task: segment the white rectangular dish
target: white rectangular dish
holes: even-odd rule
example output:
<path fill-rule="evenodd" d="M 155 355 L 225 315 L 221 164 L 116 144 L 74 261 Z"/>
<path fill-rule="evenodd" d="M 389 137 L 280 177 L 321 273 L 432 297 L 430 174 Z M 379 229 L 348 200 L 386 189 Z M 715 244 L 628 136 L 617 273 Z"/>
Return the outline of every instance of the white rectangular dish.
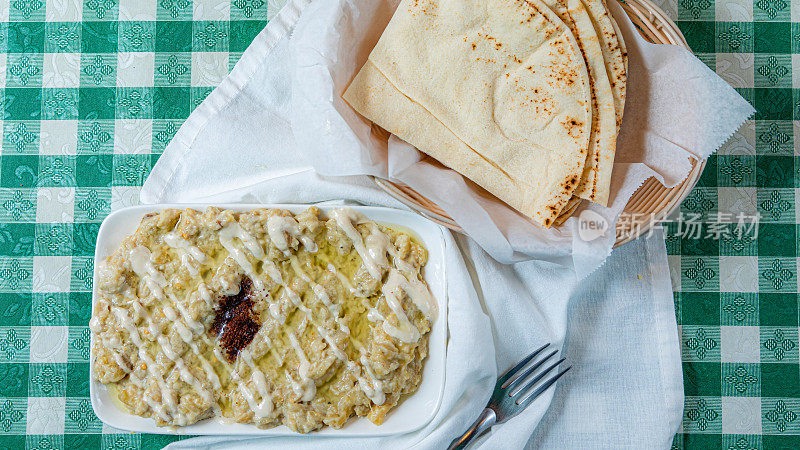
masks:
<path fill-rule="evenodd" d="M 106 386 L 94 380 L 90 373 L 90 398 L 95 413 L 102 422 L 115 428 L 138 432 L 164 434 L 224 435 L 303 436 L 325 435 L 330 436 L 379 436 L 412 432 L 421 428 L 431 421 L 440 407 L 444 388 L 447 328 L 447 294 L 444 228 L 414 213 L 383 207 L 349 206 L 370 219 L 383 224 L 400 226 L 412 232 L 428 249 L 429 260 L 423 271 L 424 277 L 438 303 L 439 311 L 433 324 L 429 340 L 429 353 L 424 366 L 422 381 L 417 392 L 404 400 L 389 414 L 382 425 L 377 426 L 365 418 L 351 418 L 343 428 L 337 430 L 329 427 L 303 435 L 294 432 L 282 425 L 271 429 L 260 429 L 251 424 L 223 423 L 214 419 L 207 419 L 192 425 L 178 428 L 156 426 L 154 420 L 130 414 L 118 408 L 111 398 Z M 266 204 L 160 204 L 130 207 L 113 212 L 102 223 L 98 233 L 95 255 L 94 286 L 97 286 L 99 263 L 118 249 L 124 238 L 135 232 L 143 216 L 149 213 L 172 208 L 178 209 L 191 208 L 202 210 L 210 205 L 238 211 L 262 208 L 282 208 L 297 214 L 312 205 Z M 323 214 L 339 206 L 318 206 Z M 93 290 L 92 300 L 93 311 L 97 293 Z"/>

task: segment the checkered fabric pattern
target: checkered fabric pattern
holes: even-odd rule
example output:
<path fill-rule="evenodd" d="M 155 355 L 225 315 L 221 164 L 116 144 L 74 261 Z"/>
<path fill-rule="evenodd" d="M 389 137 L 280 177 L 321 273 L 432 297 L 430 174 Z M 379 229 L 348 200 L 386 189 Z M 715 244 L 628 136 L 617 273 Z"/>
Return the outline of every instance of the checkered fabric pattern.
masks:
<path fill-rule="evenodd" d="M 674 440 L 673 448 L 800 448 L 800 371 L 798 327 L 798 212 L 800 208 L 800 135 L 793 137 L 800 127 L 800 0 L 671 0 L 659 4 L 675 19 L 696 55 L 754 105 L 758 113 L 711 159 L 698 185 L 682 205 L 684 214 L 700 214 L 707 224 L 724 215 L 761 215 L 757 238 L 750 235 L 692 239 L 679 236 L 676 223 L 669 224 L 668 249 L 680 335 L 686 400 L 681 430 Z"/>
<path fill-rule="evenodd" d="M 155 161 L 187 116 L 227 74 L 255 36 L 285 1 L 245 0 L 0 0 L 0 127 L 3 136 L 0 152 L 0 435 L 0 446 L 14 448 L 159 448 L 178 437 L 122 433 L 101 424 L 89 403 L 88 344 L 94 246 L 99 224 L 110 211 L 137 203 L 139 189 Z"/>
<path fill-rule="evenodd" d="M 185 118 L 226 75 L 253 38 L 286 0 L 0 0 L 0 103 L 2 138 L 0 153 L 0 444 L 12 448 L 159 448 L 179 437 L 123 433 L 103 425 L 94 415 L 88 399 L 88 327 L 94 244 L 99 224 L 110 211 L 137 203 L 139 188 L 157 158 Z M 762 214 L 758 238 L 680 238 L 676 223 L 668 224 L 668 248 L 682 348 L 686 402 L 682 426 L 674 441 L 674 448 L 800 448 L 800 345 L 798 317 L 798 201 L 800 197 L 800 146 L 793 138 L 800 122 L 800 75 L 800 31 L 800 0 L 660 0 L 660 5 L 678 23 L 696 54 L 756 106 L 758 113 L 709 162 L 700 183 L 683 204 L 682 212 L 699 215 L 706 223 L 726 213 Z"/>

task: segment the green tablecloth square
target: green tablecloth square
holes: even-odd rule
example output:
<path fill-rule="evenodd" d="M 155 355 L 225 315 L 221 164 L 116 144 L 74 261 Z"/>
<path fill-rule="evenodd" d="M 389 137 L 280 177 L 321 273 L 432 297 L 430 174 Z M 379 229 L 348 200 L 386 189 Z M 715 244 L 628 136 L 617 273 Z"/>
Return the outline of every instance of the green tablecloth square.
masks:
<path fill-rule="evenodd" d="M 698 257 L 682 256 L 681 261 L 681 287 L 683 292 L 700 292 L 704 291 L 708 292 L 719 291 L 719 259 L 712 257 Z"/>
<path fill-rule="evenodd" d="M 67 397 L 65 411 L 65 433 L 98 434 L 102 432 L 102 423 L 94 413 L 90 401 L 86 398 Z"/>
<path fill-rule="evenodd" d="M 714 187 L 718 185 L 718 155 L 711 155 L 707 160 L 705 168 L 697 182 L 697 186 L 702 187 Z"/>
<path fill-rule="evenodd" d="M 682 292 L 682 307 L 681 312 L 682 322 L 700 325 L 719 325 L 721 312 L 720 305 L 720 292 Z"/>
<path fill-rule="evenodd" d="M 682 203 L 680 208 L 680 212 L 689 217 L 696 217 L 701 220 L 707 220 L 709 217 L 718 212 L 717 205 L 718 207 L 717 197 L 715 188 L 703 187 L 698 187 L 693 190 L 690 193 Z"/>
<path fill-rule="evenodd" d="M 151 168 L 150 155 L 114 155 L 113 160 L 113 165 L 112 186 L 141 186 L 149 173 Z"/>
<path fill-rule="evenodd" d="M 786 88 L 754 88 L 754 105 L 757 111 L 755 119 L 759 120 L 777 120 L 784 119 L 792 115 L 792 89 Z"/>
<path fill-rule="evenodd" d="M 88 327 L 69 327 L 68 348 L 68 362 L 88 363 L 89 355 L 90 332 Z"/>
<path fill-rule="evenodd" d="M 82 326 L 88 323 L 91 316 L 91 292 L 69 292 L 69 326 Z"/>
<path fill-rule="evenodd" d="M 759 258 L 758 264 L 759 282 L 759 292 L 787 292 L 791 293 L 797 291 L 797 271 L 796 258 L 776 257 L 769 257 L 765 256 Z"/>
<path fill-rule="evenodd" d="M 758 252 L 759 256 L 783 256 L 787 257 L 796 255 L 796 224 L 784 224 L 764 223 L 759 226 Z"/>
<path fill-rule="evenodd" d="M 67 363 L 67 392 L 70 397 L 89 397 L 89 386 L 90 382 L 89 365 L 88 363 Z"/>
<path fill-rule="evenodd" d="M 0 364 L 0 398 L 17 397 L 26 397 L 28 390 L 28 384 L 30 365 L 23 363 L 4 363 Z"/>
<path fill-rule="evenodd" d="M 38 120 L 40 116 L 41 88 L 6 88 L 4 91 L 4 116 L 6 119 L 19 120 Z"/>
<path fill-rule="evenodd" d="M 118 37 L 118 52 L 151 52 L 155 51 L 156 22 L 148 21 L 125 21 L 119 22 Z"/>
<path fill-rule="evenodd" d="M 35 186 L 36 182 L 36 175 L 38 172 L 38 157 L 34 155 L 7 155 L 2 158 L 0 166 L 0 186 L 7 188 L 29 188 Z"/>
<path fill-rule="evenodd" d="M 791 53 L 790 23 L 786 22 L 754 22 L 754 33 L 756 37 L 754 41 L 754 53 L 783 54 L 787 54 Z"/>
<path fill-rule="evenodd" d="M 78 155 L 76 162 L 76 185 L 80 187 L 107 187 L 111 185 L 113 165 L 113 155 L 109 154 L 97 154 L 93 155 Z M 81 202 L 84 197 L 88 194 L 81 194 L 84 196 L 76 196 L 76 202 Z"/>
<path fill-rule="evenodd" d="M 7 40 L 6 51 L 9 53 L 42 53 L 44 49 L 44 22 L 9 22 L 6 28 Z"/>
<path fill-rule="evenodd" d="M 713 21 L 715 18 L 714 2 L 707 0 L 682 0 L 677 2 L 677 16 L 678 20 L 696 20 Z"/>
<path fill-rule="evenodd" d="M 758 155 L 756 162 L 756 178 L 758 187 L 770 188 L 793 187 L 795 178 L 794 165 L 794 157 L 790 156 Z"/>
<path fill-rule="evenodd" d="M 82 188 L 80 187 L 76 189 L 75 202 L 75 220 L 85 222 L 101 222 L 110 211 L 111 192 L 109 188 L 95 187 Z M 95 165 L 98 171 L 102 170 L 110 172 L 112 168 L 112 162 L 111 157 L 104 155 L 99 155 L 95 158 L 107 158 L 107 162 Z M 110 182 L 110 174 L 107 182 Z M 104 178 L 99 180 L 106 180 Z"/>
<path fill-rule="evenodd" d="M 682 239 L 681 246 L 681 251 L 682 255 L 691 256 L 715 256 L 719 254 L 720 239 L 713 236 L 709 236 L 707 233 L 711 230 L 710 226 L 700 227 L 701 234 L 697 237 L 693 236 L 688 236 Z"/>
<path fill-rule="evenodd" d="M 27 327 L 31 325 L 32 305 L 32 294 L 8 293 L 0 293 L 0 327 L 12 327 L 16 326 Z M 6 336 L 0 336 L 1 338 Z"/>
<path fill-rule="evenodd" d="M 754 56 L 755 60 L 755 87 L 777 87 L 792 88 L 792 65 L 791 54 L 757 54 Z"/>
<path fill-rule="evenodd" d="M 800 372 L 798 372 L 796 365 L 789 364 L 763 363 L 759 367 L 762 375 L 762 380 L 761 397 L 796 397 L 800 396 Z"/>
<path fill-rule="evenodd" d="M 0 327 L 0 363 L 27 363 L 29 359 L 30 328 L 26 327 Z"/>
<path fill-rule="evenodd" d="M 84 0 L 83 14 L 82 18 L 84 22 L 91 21 L 116 21 L 119 13 L 117 1 L 115 0 Z"/>
<path fill-rule="evenodd" d="M 755 21 L 779 21 L 789 22 L 791 19 L 790 2 L 786 0 L 753 0 L 753 12 Z"/>
<path fill-rule="evenodd" d="M 3 122 L 3 132 L 2 155 L 35 154 L 39 153 L 39 133 L 40 121 L 16 121 L 8 120 Z"/>
<path fill-rule="evenodd" d="M 761 397 L 761 365 L 754 363 L 722 363 L 721 380 L 721 396 L 732 397 Z"/>
<path fill-rule="evenodd" d="M 708 395 L 721 396 L 721 364 L 718 362 L 700 362 L 692 361 L 683 365 L 684 379 L 688 381 L 684 385 L 684 391 L 686 396 Z"/>
<path fill-rule="evenodd" d="M 200 105 L 205 98 L 214 90 L 210 87 L 190 87 L 190 107 L 193 109 Z"/>
<path fill-rule="evenodd" d="M 72 249 L 74 246 L 73 239 L 73 224 L 69 223 L 56 224 L 44 223 L 37 223 L 35 227 L 35 232 L 34 253 L 38 256 L 68 256 L 72 254 Z"/>
<path fill-rule="evenodd" d="M 90 22 L 82 21 L 81 46 L 82 53 L 117 53 L 118 22 L 110 21 Z"/>
<path fill-rule="evenodd" d="M 190 89 L 187 87 L 155 87 L 154 92 L 153 105 L 154 119 L 185 119 L 190 114 Z"/>
<path fill-rule="evenodd" d="M 156 30 L 155 51 L 168 53 L 185 52 L 192 52 L 192 21 L 158 21 L 156 24 Z"/>
<path fill-rule="evenodd" d="M 230 22 L 230 32 L 229 51 L 232 53 L 239 52 L 243 52 L 264 27 L 268 21 L 264 20 L 238 20 Z M 232 7 L 232 15 L 234 10 Z"/>
<path fill-rule="evenodd" d="M 111 119 L 115 119 L 116 89 L 111 87 L 81 87 L 79 90 L 79 119 L 84 120 Z"/>
<path fill-rule="evenodd" d="M 80 86 L 93 87 L 115 87 L 117 78 L 116 71 L 117 58 L 115 54 L 87 53 L 83 52 L 81 56 L 80 81 Z"/>
<path fill-rule="evenodd" d="M 116 106 L 115 117 L 118 119 L 152 119 L 153 115 L 153 87 L 118 87 L 116 94 Z"/>
<path fill-rule="evenodd" d="M 67 449 L 83 450 L 88 449 L 96 449 L 101 448 L 101 435 L 89 434 L 68 434 L 70 433 L 64 435 L 64 448 Z"/>
<path fill-rule="evenodd" d="M 178 119 L 168 119 L 166 120 L 154 120 L 152 130 L 153 130 L 152 143 L 152 152 L 157 153 L 161 153 L 180 127 L 183 121 Z"/>
<path fill-rule="evenodd" d="M 758 189 L 757 206 L 763 222 L 770 222 L 791 223 L 795 223 L 795 198 L 793 189 L 765 189 Z"/>
<path fill-rule="evenodd" d="M 777 447 L 763 447 L 762 435 L 744 435 L 738 434 L 736 435 L 723 435 L 720 445 L 717 447 L 728 449 L 738 450 L 739 449 L 747 450 L 751 449 L 772 448 L 779 448 Z"/>
<path fill-rule="evenodd" d="M 700 49 L 693 47 L 690 41 L 690 46 L 694 52 L 739 53 L 749 53 L 753 52 L 754 46 L 754 24 L 751 22 L 715 22 L 714 32 L 703 30 L 706 33 L 704 39 L 714 38 L 714 47 L 708 50 L 706 46 Z"/>

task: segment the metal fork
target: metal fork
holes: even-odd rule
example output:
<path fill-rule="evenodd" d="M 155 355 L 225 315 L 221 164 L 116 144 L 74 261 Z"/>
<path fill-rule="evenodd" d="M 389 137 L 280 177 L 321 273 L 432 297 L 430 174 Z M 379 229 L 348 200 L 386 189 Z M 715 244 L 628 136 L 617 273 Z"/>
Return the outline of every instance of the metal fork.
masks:
<path fill-rule="evenodd" d="M 559 359 L 541 371 L 538 370 L 549 360 L 555 356 L 558 350 L 554 350 L 524 370 L 521 370 L 551 345 L 548 343 L 533 352 L 518 363 L 499 378 L 489 402 L 478 418 L 465 433 L 452 441 L 447 450 L 464 449 L 477 437 L 496 424 L 503 423 L 523 410 L 536 398 L 542 394 L 569 370 L 571 366 L 561 370 L 540 384 L 545 377 L 563 362 L 565 358 Z"/>

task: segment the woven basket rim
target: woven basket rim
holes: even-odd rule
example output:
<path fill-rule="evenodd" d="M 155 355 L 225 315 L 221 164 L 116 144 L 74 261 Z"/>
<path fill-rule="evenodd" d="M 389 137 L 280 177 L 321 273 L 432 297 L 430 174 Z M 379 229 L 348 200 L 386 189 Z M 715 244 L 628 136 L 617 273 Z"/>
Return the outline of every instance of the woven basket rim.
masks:
<path fill-rule="evenodd" d="M 615 248 L 633 240 L 649 232 L 653 226 L 660 223 L 676 210 L 698 181 L 706 164 L 705 160 L 690 159 L 692 168 L 683 181 L 671 188 L 666 188 L 652 177 L 645 180 L 629 200 L 623 212 L 632 219 L 617 222 Z M 674 22 L 657 6 L 650 0 L 617 0 L 643 37 L 649 41 L 655 43 L 676 45 L 691 50 L 683 34 Z M 463 229 L 434 202 L 417 192 L 412 188 L 400 182 L 371 176 L 377 186 L 414 211 L 435 222 L 457 232 L 465 233 Z"/>

